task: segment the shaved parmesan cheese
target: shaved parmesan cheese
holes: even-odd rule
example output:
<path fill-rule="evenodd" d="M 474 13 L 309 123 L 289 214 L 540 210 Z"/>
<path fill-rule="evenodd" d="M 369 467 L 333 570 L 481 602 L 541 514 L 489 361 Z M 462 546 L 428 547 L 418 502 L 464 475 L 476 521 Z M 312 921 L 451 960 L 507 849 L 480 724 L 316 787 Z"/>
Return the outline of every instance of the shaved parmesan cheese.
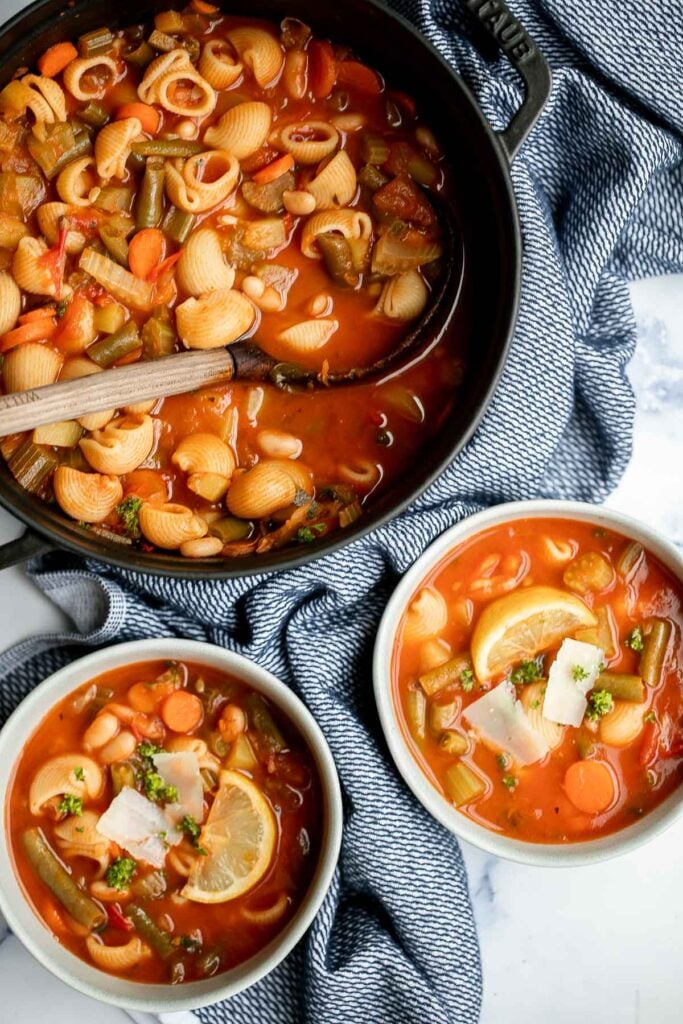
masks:
<path fill-rule="evenodd" d="M 97 830 L 104 836 L 125 849 L 134 859 L 143 861 L 157 868 L 163 867 L 168 847 L 181 841 L 182 835 L 171 823 L 161 807 L 149 800 L 131 787 L 124 787 L 111 803 L 97 823 Z"/>
<path fill-rule="evenodd" d="M 463 710 L 463 715 L 485 743 L 497 750 L 507 752 L 520 765 L 527 765 L 539 760 L 547 754 L 549 749 L 547 742 L 541 733 L 532 728 L 520 702 L 516 699 L 516 692 L 512 683 L 507 679 Z"/>
<path fill-rule="evenodd" d="M 202 822 L 204 814 L 204 806 L 203 789 L 198 758 L 193 751 L 160 753 L 151 756 L 156 769 L 165 785 L 176 787 L 178 794 L 178 801 L 165 806 L 165 811 L 167 816 L 174 825 L 178 824 L 184 816 L 189 815 L 198 823 Z"/>
<path fill-rule="evenodd" d="M 565 639 L 560 647 L 556 658 L 549 671 L 547 687 L 543 705 L 543 716 L 551 721 L 565 725 L 580 726 L 586 710 L 587 704 L 586 694 L 592 689 L 599 673 L 604 656 L 603 650 L 592 644 L 571 639 Z"/>

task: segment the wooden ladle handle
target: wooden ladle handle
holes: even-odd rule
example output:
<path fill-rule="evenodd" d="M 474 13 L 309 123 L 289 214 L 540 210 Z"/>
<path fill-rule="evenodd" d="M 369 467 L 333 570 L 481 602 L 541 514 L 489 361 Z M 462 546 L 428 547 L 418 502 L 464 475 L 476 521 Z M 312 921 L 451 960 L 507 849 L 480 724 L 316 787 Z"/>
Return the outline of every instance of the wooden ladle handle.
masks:
<path fill-rule="evenodd" d="M 69 419 L 76 419 L 85 414 L 112 408 L 117 408 L 151 399 L 189 392 L 205 387 L 230 381 L 235 375 L 235 358 L 227 348 L 181 353 L 146 362 L 141 362 L 107 370 L 103 373 L 0 396 L 0 436 L 23 431 L 42 425 Z"/>

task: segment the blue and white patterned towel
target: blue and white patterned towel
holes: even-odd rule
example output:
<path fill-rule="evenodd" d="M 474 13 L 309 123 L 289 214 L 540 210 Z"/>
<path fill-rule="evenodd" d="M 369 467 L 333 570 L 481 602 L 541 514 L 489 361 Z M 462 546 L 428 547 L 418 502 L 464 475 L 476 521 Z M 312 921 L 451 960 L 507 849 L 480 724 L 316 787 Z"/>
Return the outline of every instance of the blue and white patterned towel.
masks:
<path fill-rule="evenodd" d="M 630 455 L 633 400 L 624 372 L 636 341 L 626 279 L 683 269 L 682 99 L 683 31 L 679 0 L 628 0 L 617 7 L 581 0 L 512 0 L 513 8 L 551 61 L 555 84 L 548 110 L 514 163 L 513 175 L 524 231 L 524 280 L 519 326 L 499 389 L 475 438 L 434 485 L 405 514 L 349 548 L 312 565 L 271 576 L 218 583 L 180 583 L 52 556 L 29 567 L 38 585 L 72 615 L 75 634 L 23 643 L 0 658 L 0 721 L 37 680 L 92 645 L 144 636 L 178 635 L 209 640 L 247 655 L 283 678 L 303 697 L 325 731 L 338 765 L 346 799 L 346 825 L 339 871 L 318 919 L 295 953 L 268 978 L 229 1002 L 198 1012 L 201 1021 L 246 1024 L 388 1024 L 476 1022 L 481 998 L 480 962 L 462 860 L 456 841 L 426 815 L 399 780 L 380 738 L 371 687 L 370 658 L 376 624 L 393 585 L 415 558 L 445 527 L 486 504 L 538 495 L 601 500 L 618 481 Z M 396 0 L 396 7 L 414 21 L 464 75 L 494 126 L 502 128 L 521 101 L 521 84 L 505 59 L 486 64 L 462 35 L 463 18 L 458 0 Z"/>

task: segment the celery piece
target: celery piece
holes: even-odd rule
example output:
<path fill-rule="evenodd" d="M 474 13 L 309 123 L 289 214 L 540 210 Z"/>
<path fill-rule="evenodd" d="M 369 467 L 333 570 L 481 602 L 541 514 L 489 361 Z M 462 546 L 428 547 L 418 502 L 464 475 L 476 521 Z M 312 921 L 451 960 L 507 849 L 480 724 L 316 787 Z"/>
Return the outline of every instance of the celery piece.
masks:
<path fill-rule="evenodd" d="M 104 27 L 85 34 L 79 37 L 78 42 L 79 54 L 81 58 L 86 58 L 109 53 L 113 46 L 114 40 L 114 36 L 110 29 Z"/>
<path fill-rule="evenodd" d="M 483 779 L 467 765 L 461 761 L 447 769 L 444 775 L 443 784 L 447 796 L 456 807 L 460 807 L 477 799 L 486 791 L 486 785 Z"/>
<path fill-rule="evenodd" d="M 23 488 L 31 493 L 40 493 L 51 477 L 58 464 L 58 460 L 55 454 L 48 449 L 34 444 L 31 440 L 27 440 L 17 449 L 7 461 L 10 471 L 17 481 Z"/>

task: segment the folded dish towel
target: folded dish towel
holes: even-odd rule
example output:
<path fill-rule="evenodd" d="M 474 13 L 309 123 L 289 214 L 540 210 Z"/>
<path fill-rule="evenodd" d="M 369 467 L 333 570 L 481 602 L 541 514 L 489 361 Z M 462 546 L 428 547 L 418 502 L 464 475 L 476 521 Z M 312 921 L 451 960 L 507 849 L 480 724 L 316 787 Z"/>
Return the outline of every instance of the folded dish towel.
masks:
<path fill-rule="evenodd" d="M 512 6 L 552 63 L 555 84 L 548 110 L 512 167 L 524 232 L 524 281 L 519 326 L 498 391 L 476 436 L 445 473 L 405 514 L 343 551 L 311 565 L 275 575 L 236 581 L 181 583 L 52 556 L 28 568 L 39 586 L 72 616 L 74 633 L 24 642 L 0 657 L 0 721 L 38 680 L 90 646 L 144 636 L 180 635 L 210 640 L 251 657 L 290 683 L 316 715 L 333 749 L 346 797 L 346 825 L 339 871 L 319 917 L 294 954 L 269 977 L 232 1001 L 197 1012 L 201 1021 L 253 1024 L 335 1024 L 339 1022 L 476 1022 L 481 1000 L 480 961 L 462 859 L 456 841 L 426 815 L 399 780 L 380 738 L 372 696 L 370 660 L 374 633 L 382 608 L 399 575 L 442 529 L 485 504 L 539 495 L 600 500 L 614 487 L 630 455 L 633 398 L 624 373 L 636 339 L 626 279 L 683 269 L 682 111 L 679 72 L 683 62 L 683 29 L 677 0 L 634 0 L 618 9 L 568 0 L 517 0 Z M 396 0 L 395 7 L 412 19 L 462 72 L 495 127 L 503 127 L 521 102 L 521 83 L 504 59 L 487 64 L 466 39 L 461 5 L 453 0 Z"/>

